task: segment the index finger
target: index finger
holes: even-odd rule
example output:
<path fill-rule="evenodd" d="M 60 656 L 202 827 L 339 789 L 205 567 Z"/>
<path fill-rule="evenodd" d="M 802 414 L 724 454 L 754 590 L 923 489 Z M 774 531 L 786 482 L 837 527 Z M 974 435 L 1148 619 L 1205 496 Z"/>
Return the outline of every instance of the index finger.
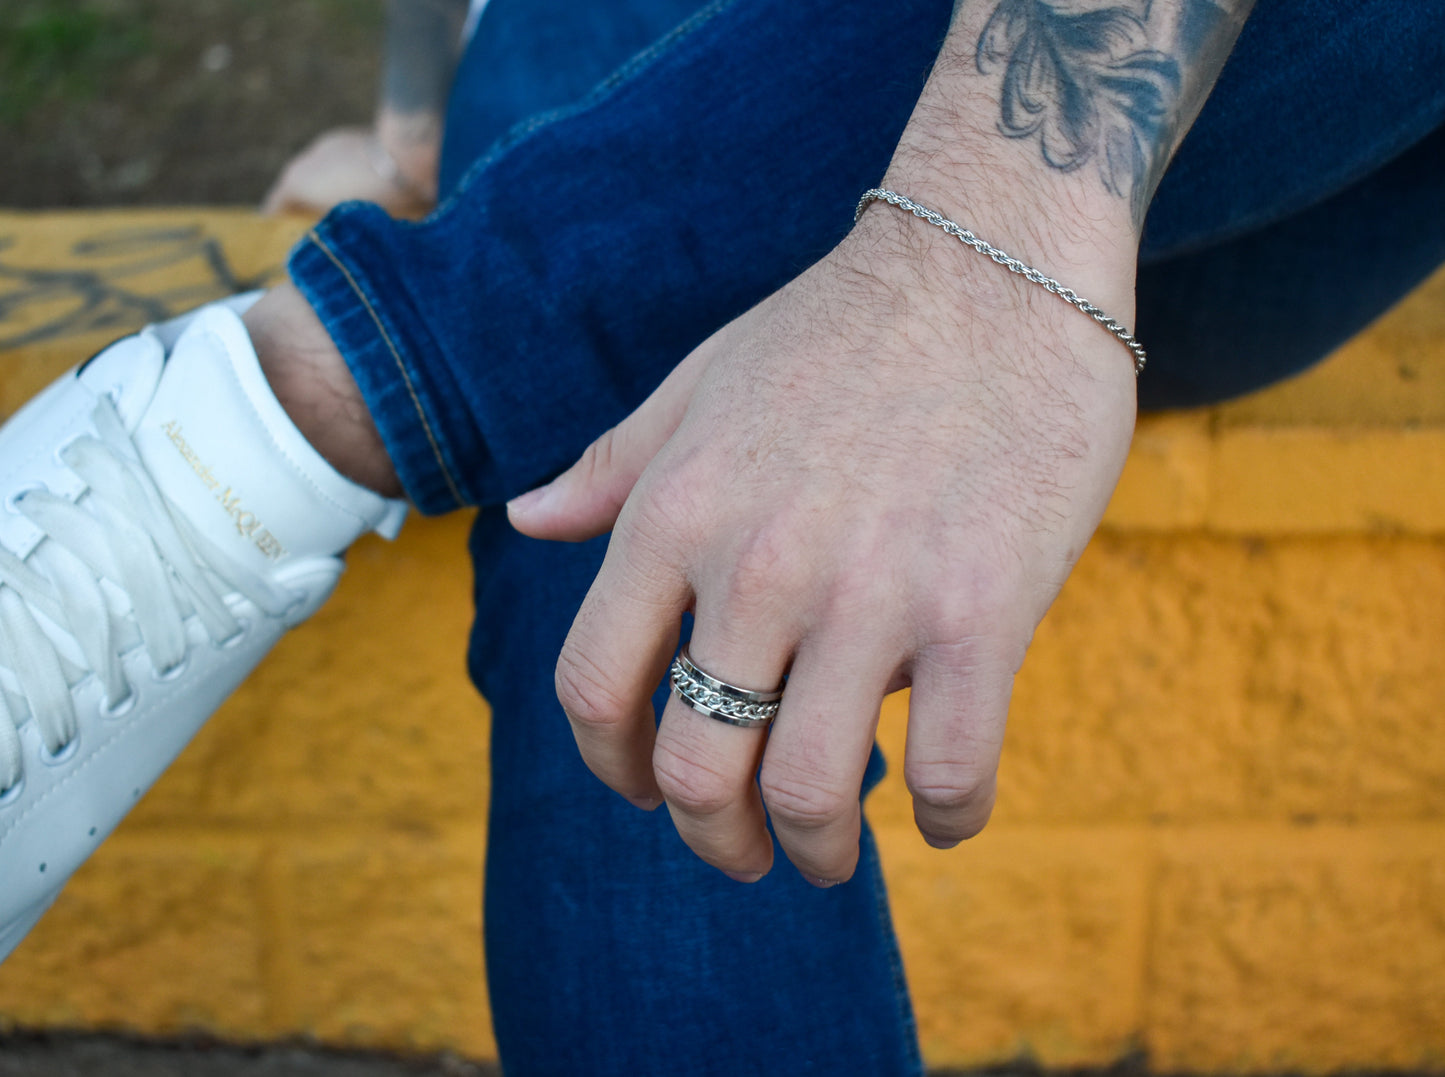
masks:
<path fill-rule="evenodd" d="M 654 808 L 663 800 L 653 773 L 652 754 L 657 729 L 651 699 L 677 647 L 682 615 L 691 603 L 692 593 L 681 571 L 648 543 L 635 540 L 633 530 L 620 521 L 599 571 L 569 631 L 556 667 L 556 691 L 586 765 L 608 786 L 641 807 Z"/>

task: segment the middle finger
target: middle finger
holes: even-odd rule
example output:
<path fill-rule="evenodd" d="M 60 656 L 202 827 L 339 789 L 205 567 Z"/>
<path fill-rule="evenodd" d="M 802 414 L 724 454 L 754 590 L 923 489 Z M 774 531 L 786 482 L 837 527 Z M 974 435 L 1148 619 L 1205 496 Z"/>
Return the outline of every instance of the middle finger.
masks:
<path fill-rule="evenodd" d="M 735 878 L 752 882 L 771 869 L 773 849 L 755 777 L 767 735 L 766 726 L 741 727 L 699 712 L 683 702 L 673 690 L 658 728 L 653 758 L 654 772 L 681 838 L 704 860 Z M 793 636 L 778 619 L 762 618 L 762 624 L 771 626 L 752 633 L 727 632 L 721 613 L 711 613 L 700 596 L 689 654 L 695 666 L 709 676 L 733 686 L 766 693 L 780 685 L 792 650 Z"/>

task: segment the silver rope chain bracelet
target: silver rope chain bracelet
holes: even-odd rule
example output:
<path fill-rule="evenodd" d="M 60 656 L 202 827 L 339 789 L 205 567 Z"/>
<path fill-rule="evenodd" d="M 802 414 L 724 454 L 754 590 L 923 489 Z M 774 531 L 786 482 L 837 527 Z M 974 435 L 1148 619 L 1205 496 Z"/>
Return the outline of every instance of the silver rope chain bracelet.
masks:
<path fill-rule="evenodd" d="M 883 188 L 873 188 L 862 194 L 855 213 L 855 224 L 871 201 L 882 201 L 904 210 L 940 228 L 966 245 L 1012 272 L 1040 286 L 1087 315 L 1108 331 L 1129 349 L 1133 357 L 1136 377 L 1143 371 L 1147 358 L 1145 350 L 1128 329 L 1096 306 L 1040 271 L 998 249 L 956 223 L 898 193 Z"/>

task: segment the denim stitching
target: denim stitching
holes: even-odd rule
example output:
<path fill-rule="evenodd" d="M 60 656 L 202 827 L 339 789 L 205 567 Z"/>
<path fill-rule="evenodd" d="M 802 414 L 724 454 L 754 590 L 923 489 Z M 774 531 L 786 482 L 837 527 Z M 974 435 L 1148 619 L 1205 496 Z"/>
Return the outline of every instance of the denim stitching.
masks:
<path fill-rule="evenodd" d="M 351 273 L 313 228 L 308 233 L 308 237 L 330 260 L 343 275 L 370 315 L 395 362 L 421 423 L 424 433 L 448 488 L 458 508 L 465 507 L 466 503 L 451 475 L 413 382 L 396 346 L 381 320 L 378 313 Z"/>
<path fill-rule="evenodd" d="M 537 131 L 586 112 L 599 104 L 648 65 L 723 12 L 737 4 L 738 0 L 714 0 L 656 41 L 625 62 L 579 100 L 571 104 L 540 112 L 520 121 L 498 138 L 491 148 L 468 167 L 447 197 L 436 208 L 424 224 L 448 210 L 451 204 L 470 184 L 476 175 Z"/>

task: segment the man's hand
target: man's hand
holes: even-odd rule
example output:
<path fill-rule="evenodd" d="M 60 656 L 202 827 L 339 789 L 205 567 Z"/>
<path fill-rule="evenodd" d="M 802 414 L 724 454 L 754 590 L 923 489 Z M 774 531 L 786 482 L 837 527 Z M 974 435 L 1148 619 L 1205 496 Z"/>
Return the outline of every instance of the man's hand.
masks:
<path fill-rule="evenodd" d="M 629 420 L 602 437 L 567 474 L 512 506 L 513 524 L 537 538 L 581 539 L 616 525 L 605 563 L 574 625 L 558 666 L 558 692 L 588 764 L 606 784 L 639 803 L 665 797 L 682 836 L 702 858 L 737 878 L 755 878 L 772 865 L 764 805 L 789 859 L 820 885 L 849 878 L 857 858 L 860 786 L 884 693 L 913 685 L 905 770 L 919 828 L 930 843 L 946 847 L 976 833 L 988 818 L 1012 681 L 1034 630 L 1095 527 L 1123 465 L 1134 417 L 1134 379 L 1128 351 L 1087 319 L 908 215 L 876 205 L 841 248 L 788 287 L 704 343 Z M 649 699 L 676 647 L 681 615 L 696 613 L 690 653 L 701 668 L 733 684 L 766 691 L 790 676 L 771 734 L 712 721 L 672 699 L 655 734 Z"/>
<path fill-rule="evenodd" d="M 883 694 L 912 685 L 904 770 L 922 835 L 943 847 L 975 834 L 989 817 L 1011 686 L 1032 634 L 1097 525 L 1124 463 L 1135 410 L 1133 358 L 1119 342 L 1076 310 L 922 221 L 876 203 L 842 244 L 803 276 L 702 344 L 642 406 L 551 485 L 511 503 L 513 525 L 538 538 L 581 539 L 615 527 L 605 562 L 576 619 L 557 666 L 557 689 L 587 763 L 609 786 L 645 807 L 665 798 L 680 834 L 702 858 L 738 879 L 755 879 L 772 866 L 765 810 L 789 859 L 818 886 L 849 878 L 858 856 L 860 786 Z M 1133 323 L 1133 269 L 1144 210 L 1170 155 L 1211 87 L 1249 8 L 1249 1 L 1001 0 L 962 6 L 884 182 L 1069 285 L 1125 324 Z M 771 730 L 727 726 L 672 699 L 655 727 L 649 697 L 665 673 L 686 610 L 695 613 L 690 655 L 702 670 L 733 685 L 766 692 L 789 678 Z"/>
<path fill-rule="evenodd" d="M 287 164 L 263 202 L 262 212 L 322 214 L 345 200 L 375 201 L 395 217 L 419 218 L 432 210 L 436 203 L 442 134 L 450 87 L 457 63 L 461 32 L 468 12 L 468 0 L 387 0 L 382 86 L 374 127 L 343 127 L 324 132 Z"/>
<path fill-rule="evenodd" d="M 260 206 L 266 214 L 295 213 L 320 216 L 344 201 L 359 200 L 377 203 L 394 217 L 421 218 L 435 206 L 439 152 L 439 126 L 430 142 L 411 142 L 392 137 L 388 146 L 378 131 L 363 127 L 343 127 L 326 131 L 288 162 Z"/>

